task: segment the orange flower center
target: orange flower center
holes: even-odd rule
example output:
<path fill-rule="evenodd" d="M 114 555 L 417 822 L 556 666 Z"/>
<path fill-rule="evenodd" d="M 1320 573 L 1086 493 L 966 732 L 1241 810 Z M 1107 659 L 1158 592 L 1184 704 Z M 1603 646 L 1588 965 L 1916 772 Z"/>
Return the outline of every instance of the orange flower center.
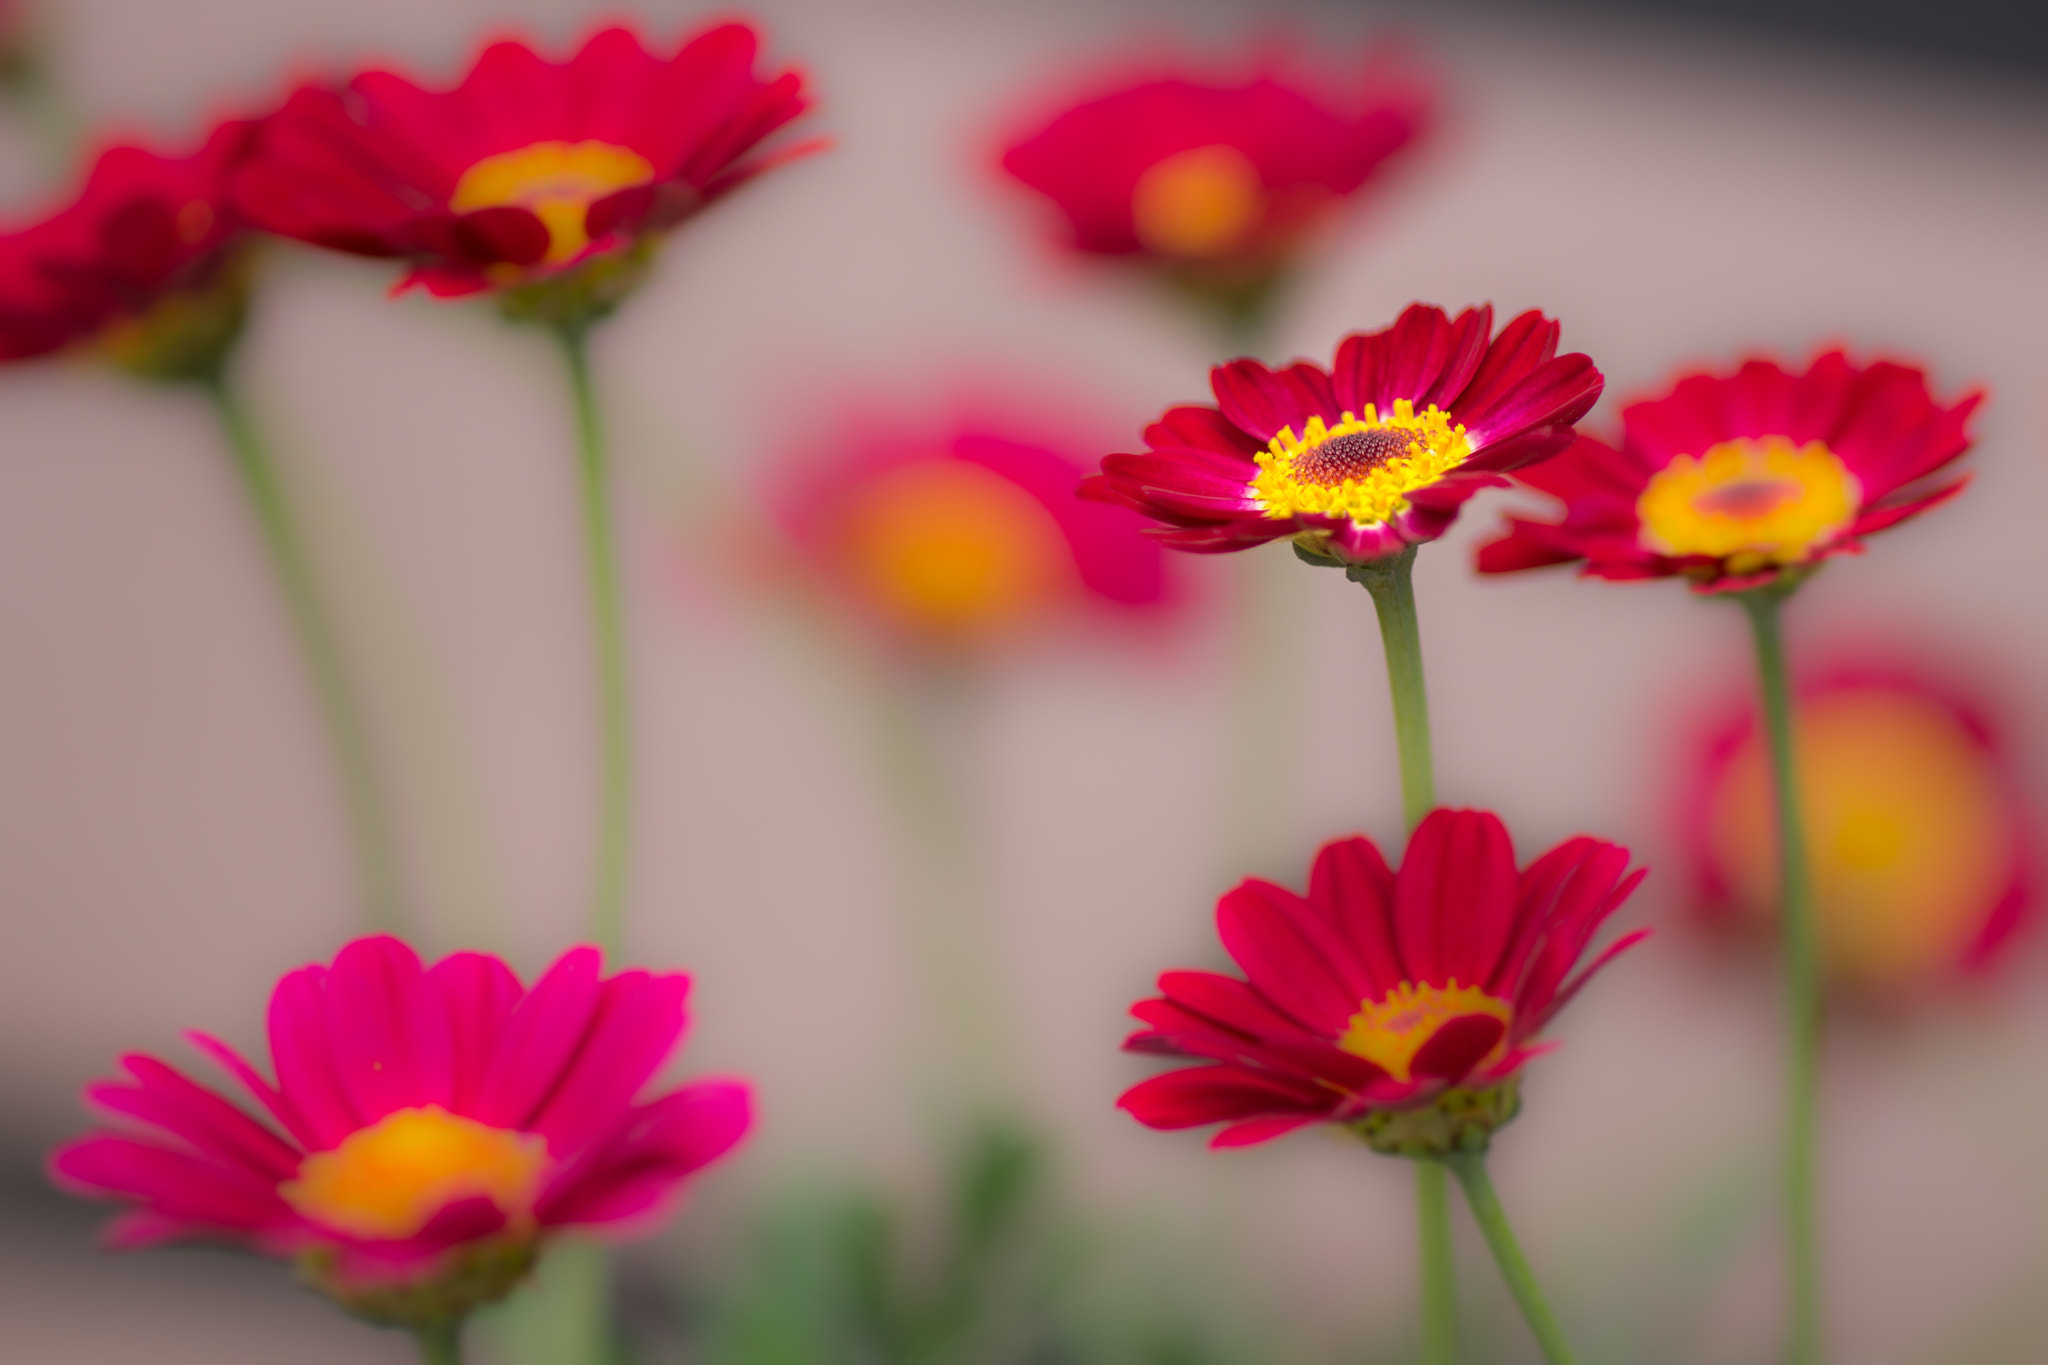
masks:
<path fill-rule="evenodd" d="M 1675 557 L 1706 556 L 1726 561 L 1729 571 L 1740 574 L 1806 561 L 1813 549 L 1848 527 L 1861 505 L 1861 489 L 1856 479 L 1824 444 L 1817 441 L 1797 447 L 1785 436 L 1734 439 L 1714 445 L 1702 457 L 1678 456 L 1650 479 L 1637 503 L 1643 545 L 1657 552 Z"/>
<path fill-rule="evenodd" d="M 1192 259 L 1209 259 L 1227 255 L 1246 239 L 1264 212 L 1266 196 L 1259 170 L 1241 151 L 1226 145 L 1212 145 L 1171 154 L 1146 169 L 1138 178 L 1133 189 L 1132 208 L 1134 232 L 1145 248 L 1162 255 Z"/>
<path fill-rule="evenodd" d="M 960 635 L 1001 627 L 1031 615 L 1065 590 L 1072 575 L 1071 554 L 1059 524 L 1037 499 L 997 473 L 964 461 L 940 458 L 903 465 L 871 479 L 855 496 L 843 522 L 844 550 L 858 582 L 878 605 L 908 626 L 941 634 Z"/>
<path fill-rule="evenodd" d="M 1406 982 L 1395 987 L 1383 1000 L 1363 1002 L 1337 1045 L 1343 1050 L 1377 1064 L 1397 1081 L 1410 1082 L 1413 1059 L 1451 1020 L 1474 1015 L 1491 1016 L 1505 1026 L 1512 1020 L 1512 1005 L 1473 987 L 1459 987 L 1454 979 L 1444 987 Z M 1491 1056 L 1505 1053 L 1505 1033 Z"/>
<path fill-rule="evenodd" d="M 311 1154 L 301 1163 L 296 1179 L 280 1186 L 280 1194 L 299 1214 L 338 1231 L 366 1239 L 401 1239 L 416 1234 L 444 1207 L 463 1198 L 488 1197 L 514 1221 L 528 1217 L 549 1157 L 545 1138 L 484 1125 L 431 1106 L 395 1111 L 373 1125 L 353 1133 L 333 1150 Z"/>
<path fill-rule="evenodd" d="M 549 244 L 541 264 L 558 265 L 578 257 L 588 246 L 587 213 L 591 204 L 621 190 L 650 181 L 655 173 L 650 162 L 631 150 L 598 140 L 542 142 L 483 158 L 464 171 L 450 199 L 449 209 L 459 214 L 495 207 L 518 206 L 532 211 L 549 231 Z"/>
<path fill-rule="evenodd" d="M 2008 883 L 2012 851 L 2003 785 L 1981 744 L 1944 705 L 1909 693 L 1870 690 L 1823 697 L 1800 706 L 1797 741 L 1802 803 L 1824 953 L 1832 972 L 1872 987 L 1900 984 L 1944 970 L 1959 961 Z M 1759 918 L 1773 916 L 1778 897 L 1773 806 L 1761 739 L 1754 739 L 1733 759 L 1711 801 L 1709 837 L 1718 862 L 1726 869 L 1740 903 Z"/>

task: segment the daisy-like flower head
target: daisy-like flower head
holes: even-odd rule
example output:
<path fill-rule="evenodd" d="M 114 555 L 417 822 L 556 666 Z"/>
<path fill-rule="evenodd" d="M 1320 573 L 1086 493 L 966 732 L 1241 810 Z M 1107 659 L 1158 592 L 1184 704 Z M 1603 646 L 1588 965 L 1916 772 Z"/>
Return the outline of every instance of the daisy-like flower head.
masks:
<path fill-rule="evenodd" d="M 1910 518 L 1960 493 L 1965 477 L 1929 488 L 1927 481 L 1968 450 L 1968 420 L 1983 396 L 1973 392 L 1947 408 L 1933 400 L 1922 370 L 1884 361 L 1860 366 L 1833 350 L 1796 374 L 1769 360 L 1751 359 L 1732 375 L 1689 374 L 1663 396 L 1627 406 L 1619 448 L 1584 436 L 1561 457 L 1518 477 L 1564 502 L 1563 517 L 1553 522 L 1512 517 L 1509 533 L 1480 550 L 1479 570 L 1497 573 L 1583 560 L 1585 574 L 1617 581 L 1683 575 L 1700 593 L 1742 591 L 1805 574 L 1834 555 L 1862 552 L 1864 537 Z"/>
<path fill-rule="evenodd" d="M 359 73 L 342 90 L 304 87 L 268 120 L 235 192 L 249 220 L 275 233 L 341 251 L 412 262 L 404 282 L 446 296 L 551 283 L 573 295 L 557 307 L 601 312 L 631 288 L 652 239 L 777 163 L 809 148 L 754 156 L 759 144 L 806 109 L 800 74 L 789 70 L 765 80 L 755 74 L 758 35 L 745 25 L 725 24 L 692 36 L 671 58 L 651 54 L 624 28 L 599 32 L 567 63 L 551 63 L 517 41 L 494 44 L 452 90 L 431 91 L 387 70 Z M 546 297 L 527 295 L 537 310 Z"/>
<path fill-rule="evenodd" d="M 1312 1123 L 1344 1124 L 1384 1153 L 1427 1157 L 1480 1148 L 1517 1111 L 1519 1070 L 1540 1050 L 1534 1038 L 1604 963 L 1646 935 L 1632 933 L 1574 972 L 1596 932 L 1645 874 L 1628 872 L 1628 850 L 1587 837 L 1569 839 L 1518 873 L 1508 832 L 1492 813 L 1439 809 L 1417 826 L 1397 873 L 1368 838 L 1356 837 L 1327 843 L 1316 857 L 1306 897 L 1261 880 L 1248 880 L 1218 902 L 1218 933 L 1245 979 L 1204 971 L 1171 971 L 1160 978 L 1161 997 L 1140 1002 L 1132 1011 L 1147 1026 L 1127 1039 L 1127 1050 L 1204 1060 L 1204 1065 L 1167 1072 L 1132 1087 L 1118 1104 L 1150 1128 L 1175 1129 L 1225 1123 L 1213 1147 L 1261 1143 Z"/>
<path fill-rule="evenodd" d="M 1802 802 L 1824 966 L 1835 985 L 1865 996 L 1895 997 L 1990 964 L 2012 941 L 2027 909 L 2035 818 L 1983 706 L 1900 666 L 1857 662 L 1836 666 L 1798 689 L 1794 719 Z M 1683 833 L 1693 852 L 1704 914 L 1716 926 L 1768 933 L 1776 924 L 1779 900 L 1775 813 L 1765 744 L 1748 700 L 1707 737 L 1685 805 Z"/>
<path fill-rule="evenodd" d="M 1600 395 L 1603 378 L 1585 354 L 1556 355 L 1559 325 L 1531 310 L 1493 334 L 1491 306 L 1469 309 L 1452 319 L 1439 308 L 1415 303 L 1387 330 L 1345 338 L 1329 371 L 1304 360 L 1276 371 L 1250 359 L 1219 366 L 1210 374 L 1217 405 L 1175 407 L 1145 431 L 1145 453 L 1108 455 L 1082 496 L 1128 504 L 1167 526 L 1155 534 L 1172 547 L 1197 552 L 1228 552 L 1287 537 L 1307 556 L 1350 566 L 1381 559 L 1443 534 L 1464 502 L 1482 487 L 1505 485 L 1503 473 L 1548 458 L 1572 442 L 1573 427 Z"/>
<path fill-rule="evenodd" d="M 568 1226 L 602 1229 L 644 1221 L 668 1201 L 685 1177 L 732 1148 L 750 1126 L 750 1093 L 741 1082 L 700 1082 L 641 1100 L 640 1093 L 678 1044 L 685 1026 L 686 976 L 629 971 L 602 978 L 595 948 L 567 952 L 529 991 L 496 957 L 460 952 L 426 968 L 405 944 L 379 936 L 348 944 L 329 966 L 307 966 L 283 977 L 270 999 L 268 1026 L 274 1084 L 223 1042 L 196 1033 L 191 1040 L 233 1076 L 268 1121 L 157 1059 L 137 1054 L 122 1059 L 130 1077 L 90 1087 L 88 1099 L 116 1125 L 61 1149 L 51 1162 L 56 1180 L 78 1192 L 134 1204 L 110 1229 L 113 1244 L 134 1247 L 193 1237 L 223 1239 L 296 1261 L 303 1276 L 359 1315 L 412 1328 L 453 1320 L 509 1291 L 530 1269 L 549 1234 Z"/>
<path fill-rule="evenodd" d="M 1073 491 L 1086 467 L 1043 441 L 983 423 L 963 423 L 933 433 L 881 428 L 851 438 L 831 459 L 802 467 L 778 500 L 781 517 L 803 560 L 831 595 L 908 644 L 945 649 L 994 642 L 1088 604 L 1140 609 L 1161 606 L 1167 597 L 1162 552 L 1142 531 L 1143 520 L 1127 509 L 1078 500 Z"/>
<path fill-rule="evenodd" d="M 1306 234 L 1344 200 L 1366 188 L 1386 161 L 1413 141 L 1428 123 L 1433 91 L 1427 78 L 1389 50 L 1377 50 L 1355 65 L 1353 76 L 1326 89 L 1318 82 L 1272 70 L 1236 80 L 1150 74 L 1111 80 L 1106 90 L 1070 106 L 1003 150 L 1000 164 L 1009 175 L 1048 198 L 1066 221 L 1065 244 L 1083 254 L 1140 259 L 1221 294 L 1256 288 L 1286 264 Z"/>
<path fill-rule="evenodd" d="M 138 373 L 160 378 L 198 378 L 215 370 L 241 329 L 246 299 L 246 233 L 227 203 L 228 180 L 254 129 L 248 122 L 226 122 L 215 129 L 198 153 L 169 158 L 136 146 L 115 146 L 99 155 L 77 199 L 41 221 L 0 235 L 0 361 L 33 358 L 79 344 L 98 343 L 109 357 Z"/>

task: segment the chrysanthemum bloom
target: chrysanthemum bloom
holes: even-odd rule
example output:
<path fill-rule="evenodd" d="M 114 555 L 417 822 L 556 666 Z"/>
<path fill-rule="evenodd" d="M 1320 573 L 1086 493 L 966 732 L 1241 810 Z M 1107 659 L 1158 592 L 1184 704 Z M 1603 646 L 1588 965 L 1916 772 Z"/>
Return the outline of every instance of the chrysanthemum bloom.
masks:
<path fill-rule="evenodd" d="M 1410 63 L 1384 50 L 1368 54 L 1341 88 L 1272 70 L 1232 82 L 1178 75 L 1129 77 L 1062 112 L 1003 150 L 1000 164 L 1008 174 L 1048 198 L 1065 220 L 1065 244 L 1079 253 L 1136 260 L 1169 271 L 1178 281 L 1220 298 L 1250 302 L 1333 209 L 1371 184 L 1387 160 L 1415 140 L 1429 122 L 1433 84 Z"/>
<path fill-rule="evenodd" d="M 749 1090 L 737 1081 L 701 1082 L 639 1100 L 684 1033 L 687 977 L 630 970 L 602 979 L 596 949 L 570 950 L 528 991 L 499 959 L 459 952 L 426 969 L 402 942 L 380 936 L 350 943 L 329 966 L 307 966 L 282 978 L 267 1016 L 274 1084 L 222 1042 L 196 1033 L 192 1040 L 238 1080 L 269 1122 L 148 1055 L 123 1058 L 131 1079 L 92 1086 L 87 1096 L 118 1126 L 64 1147 L 52 1160 L 56 1179 L 82 1194 L 119 1197 L 136 1205 L 111 1226 L 113 1243 L 131 1247 L 189 1238 L 223 1239 L 296 1261 L 303 1276 L 361 1316 L 421 1330 L 448 1323 L 506 1293 L 528 1273 L 547 1237 L 564 1228 L 612 1229 L 645 1221 L 671 1199 L 685 1177 L 732 1148 L 750 1126 Z"/>
<path fill-rule="evenodd" d="M 1248 358 L 1215 368 L 1210 378 L 1217 405 L 1175 407 L 1145 431 L 1145 453 L 1109 455 L 1082 494 L 1126 504 L 1167 525 L 1158 537 L 1173 548 L 1206 553 L 1233 551 L 1288 537 L 1309 557 L 1350 566 L 1380 560 L 1443 534 L 1464 502 L 1481 488 L 1505 484 L 1502 474 L 1550 457 L 1572 441 L 1574 425 L 1598 399 L 1604 379 L 1585 354 L 1556 355 L 1559 325 L 1531 310 L 1491 335 L 1491 306 L 1468 309 L 1452 320 L 1439 308 L 1415 303 L 1387 330 L 1345 338 L 1329 371 L 1304 360 L 1276 371 Z"/>
<path fill-rule="evenodd" d="M 1988 964 L 2011 940 L 2026 907 L 2033 819 L 2010 763 L 1982 706 L 1899 668 L 1856 664 L 1826 671 L 1796 693 L 1795 726 L 1802 803 L 1824 964 L 1835 983 L 1853 990 L 1889 996 Z M 1775 816 L 1765 744 L 1751 705 L 1709 734 L 1685 806 L 1684 835 L 1694 854 L 1704 909 L 1715 923 L 1746 928 L 1774 928 L 1779 904 Z"/>
<path fill-rule="evenodd" d="M 249 142 L 252 124 L 231 121 L 217 127 L 197 154 L 169 158 L 135 146 L 113 146 L 98 157 L 77 200 L 35 224 L 0 235 L 0 361 L 32 358 L 80 344 L 95 344 L 129 369 L 156 378 L 200 378 L 214 373 L 242 327 L 247 292 L 246 233 L 227 204 L 228 177 Z"/>
<path fill-rule="evenodd" d="M 1956 495 L 1967 481 L 1961 477 L 1930 488 L 1927 481 L 1968 449 L 1967 422 L 1982 397 L 1975 392 L 1946 408 L 1932 399 L 1922 370 L 1887 362 L 1857 366 L 1838 350 L 1820 355 L 1804 373 L 1791 373 L 1770 360 L 1749 360 L 1731 376 L 1696 374 L 1680 379 L 1666 395 L 1626 407 L 1619 448 L 1583 436 L 1570 451 L 1517 478 L 1562 500 L 1565 514 L 1555 523 L 1513 517 L 1508 534 L 1480 550 L 1479 570 L 1497 573 L 1583 560 L 1585 574 L 1617 581 L 1683 575 L 1698 592 L 1739 592 L 1807 574 L 1830 556 L 1862 552 L 1864 537 L 1902 522 Z"/>
<path fill-rule="evenodd" d="M 1518 873 L 1508 831 L 1490 812 L 1438 809 L 1418 824 L 1397 873 L 1364 837 L 1332 841 L 1317 854 L 1307 896 L 1251 879 L 1220 899 L 1218 933 L 1245 979 L 1204 971 L 1171 971 L 1160 978 L 1161 997 L 1140 1002 L 1132 1011 L 1146 1026 L 1125 1043 L 1131 1051 L 1203 1059 L 1210 1064 L 1163 1073 L 1130 1089 L 1118 1103 L 1146 1126 L 1168 1129 L 1227 1123 L 1211 1145 L 1226 1148 L 1264 1142 L 1311 1123 L 1344 1124 L 1382 1152 L 1435 1157 L 1485 1147 L 1490 1133 L 1517 1112 L 1520 1068 L 1544 1048 L 1534 1038 L 1596 971 L 1646 933 L 1629 934 L 1574 973 L 1594 934 L 1645 874 L 1628 872 L 1628 850 L 1586 836 L 1568 840 Z"/>
<path fill-rule="evenodd" d="M 267 123 L 237 186 L 237 200 L 251 221 L 275 233 L 341 251 L 411 262 L 404 282 L 446 296 L 553 284 L 554 294 L 524 294 L 532 306 L 600 312 L 631 288 L 656 237 L 803 147 L 761 156 L 760 143 L 805 111 L 801 76 L 790 70 L 766 79 L 755 75 L 758 35 L 745 25 L 725 24 L 691 37 L 672 58 L 653 55 L 626 29 L 600 31 L 568 63 L 550 63 L 516 41 L 495 44 L 452 91 L 426 91 L 395 72 L 357 74 L 344 90 L 304 87 Z"/>
<path fill-rule="evenodd" d="M 1165 602 L 1166 587 L 1161 550 L 1142 532 L 1143 520 L 1128 509 L 1079 500 L 1073 495 L 1086 467 L 1043 441 L 969 423 L 928 435 L 901 429 L 854 436 L 832 461 L 804 466 L 779 499 L 782 522 L 826 590 L 906 643 L 944 648 L 994 641 L 1091 603 L 1149 609 Z"/>

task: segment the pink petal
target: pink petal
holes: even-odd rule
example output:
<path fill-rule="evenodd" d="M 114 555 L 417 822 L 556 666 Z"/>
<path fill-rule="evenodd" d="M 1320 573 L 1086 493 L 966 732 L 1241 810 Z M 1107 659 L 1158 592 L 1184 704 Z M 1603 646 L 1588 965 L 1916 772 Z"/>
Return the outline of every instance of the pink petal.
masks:
<path fill-rule="evenodd" d="M 325 981 L 328 1022 L 336 1069 L 362 1121 L 370 1124 L 397 1110 L 432 1104 L 446 1107 L 453 1099 L 453 1054 L 446 1007 L 429 986 L 418 957 L 409 946 L 390 936 L 374 936 L 353 941 L 337 955 Z"/>

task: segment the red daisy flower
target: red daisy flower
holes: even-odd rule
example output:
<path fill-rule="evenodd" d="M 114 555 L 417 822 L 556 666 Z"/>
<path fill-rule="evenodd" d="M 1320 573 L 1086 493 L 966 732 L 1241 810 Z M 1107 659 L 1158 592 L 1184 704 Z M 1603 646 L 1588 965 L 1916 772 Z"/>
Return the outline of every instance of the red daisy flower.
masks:
<path fill-rule="evenodd" d="M 1837 985 L 1887 996 L 1987 965 L 2011 943 L 2027 907 L 2034 820 L 2011 761 L 1981 704 L 1951 688 L 1931 685 L 1908 667 L 1858 662 L 1833 666 L 1799 688 L 1794 718 L 1801 794 L 1824 966 Z M 1746 698 L 1706 737 L 1684 805 L 1683 832 L 1698 875 L 1703 913 L 1714 925 L 1758 931 L 1776 924 L 1780 893 L 1772 787 L 1753 700 Z"/>
<path fill-rule="evenodd" d="M 1410 64 L 1383 49 L 1369 54 L 1340 92 L 1296 76 L 1265 71 L 1247 80 L 1215 81 L 1180 75 L 1119 79 L 1105 92 L 1066 109 L 1001 153 L 1004 171 L 1050 200 L 1067 221 L 1067 244 L 1078 253 L 1128 257 L 1235 281 L 1256 281 L 1284 264 L 1306 232 L 1370 182 L 1386 161 L 1417 138 L 1429 122 L 1433 85 Z"/>
<path fill-rule="evenodd" d="M 1094 603 L 1133 608 L 1158 606 L 1167 595 L 1161 550 L 1142 533 L 1143 520 L 1125 508 L 1080 501 L 1072 493 L 1086 466 L 1043 442 L 980 423 L 964 423 L 935 434 L 878 428 L 847 440 L 830 460 L 801 467 L 778 500 L 782 522 L 816 575 L 838 597 L 900 638 L 947 647 L 1004 636 L 1069 608 Z"/>
<path fill-rule="evenodd" d="M 745 25 L 727 24 L 700 32 L 667 60 L 653 55 L 625 28 L 600 31 L 568 63 L 550 63 L 515 41 L 492 45 L 452 91 L 427 91 L 391 71 L 362 72 L 344 90 L 304 87 L 267 124 L 236 186 L 237 201 L 250 220 L 275 233 L 346 252 L 412 261 L 402 287 L 418 284 L 443 297 L 548 280 L 598 257 L 616 257 L 667 230 L 775 164 L 811 148 L 749 158 L 759 143 L 806 110 L 800 74 L 789 70 L 764 81 L 754 73 L 759 37 Z"/>
<path fill-rule="evenodd" d="M 1966 477 L 1929 489 L 1922 482 L 1958 458 L 1971 445 L 1966 423 L 1983 396 L 1973 392 L 1946 409 L 1932 399 L 1922 370 L 1884 361 L 1859 367 L 1833 350 L 1796 375 L 1767 360 L 1749 360 L 1733 376 L 1688 375 L 1663 396 L 1626 407 L 1619 449 L 1584 436 L 1564 455 L 1517 477 L 1564 502 L 1564 516 L 1554 523 L 1511 517 L 1509 533 L 1480 549 L 1480 572 L 1498 573 L 1582 560 L 1587 574 L 1616 581 L 1682 575 L 1700 592 L 1743 591 L 1809 571 L 1833 555 L 1862 552 L 1862 537 L 1898 524 L 1958 494 Z"/>
<path fill-rule="evenodd" d="M 684 1177 L 731 1149 L 751 1123 L 748 1087 L 738 1082 L 701 1082 L 635 1102 L 683 1035 L 688 978 L 633 970 L 602 979 L 596 949 L 570 950 L 528 991 L 499 959 L 459 952 L 426 969 L 404 943 L 380 936 L 350 943 L 328 967 L 311 965 L 284 976 L 270 999 L 269 1038 L 278 1078 L 273 1085 L 223 1042 L 195 1033 L 191 1039 L 238 1080 L 273 1122 L 267 1123 L 151 1056 L 123 1058 L 132 1079 L 91 1086 L 89 1100 L 130 1131 L 98 1133 L 59 1150 L 52 1162 L 55 1178 L 78 1192 L 135 1203 L 110 1229 L 114 1245 L 139 1246 L 186 1238 L 221 1238 L 297 1260 L 304 1275 L 360 1315 L 410 1326 L 452 1319 L 505 1293 L 529 1271 L 545 1238 L 564 1226 L 609 1227 L 641 1220 L 670 1199 Z"/>
<path fill-rule="evenodd" d="M 1439 308 L 1415 303 L 1387 330 L 1345 338 L 1330 372 L 1303 360 L 1276 372 L 1249 358 L 1215 368 L 1210 375 L 1217 406 L 1176 407 L 1145 431 L 1146 453 L 1109 455 L 1082 496 L 1123 502 L 1167 524 L 1159 538 L 1174 548 L 1205 553 L 1233 551 L 1288 536 L 1309 555 L 1349 565 L 1377 560 L 1443 534 L 1464 502 L 1481 488 L 1506 484 L 1501 474 L 1547 458 L 1571 443 L 1574 423 L 1597 401 L 1604 379 L 1585 354 L 1555 355 L 1559 326 L 1534 310 L 1520 315 L 1492 337 L 1490 304 L 1450 318 Z"/>
<path fill-rule="evenodd" d="M 182 378 L 212 368 L 240 330 L 247 283 L 236 249 L 246 235 L 227 205 L 228 178 L 254 132 L 249 122 L 229 122 L 217 127 L 197 154 L 169 158 L 135 146 L 113 146 L 98 157 L 80 195 L 66 207 L 33 225 L 0 235 L 0 360 L 28 359 L 87 341 L 103 343 L 114 358 L 146 373 Z"/>
<path fill-rule="evenodd" d="M 1139 1002 L 1132 1011 L 1147 1026 L 1126 1040 L 1127 1050 L 1209 1060 L 1210 1064 L 1156 1075 L 1129 1090 L 1118 1103 L 1146 1126 L 1168 1130 L 1226 1122 L 1213 1147 L 1261 1143 L 1313 1122 L 1343 1123 L 1383 1152 L 1433 1156 L 1484 1146 L 1487 1134 L 1514 1115 L 1519 1068 L 1545 1048 L 1531 1041 L 1594 973 L 1647 933 L 1630 933 L 1573 975 L 1592 937 L 1645 874 L 1628 872 L 1628 850 L 1583 836 L 1561 844 L 1518 873 L 1506 827 L 1491 813 L 1439 809 L 1418 824 L 1397 874 L 1364 837 L 1332 841 L 1318 853 L 1306 897 L 1253 878 L 1221 899 L 1216 916 L 1222 942 L 1248 979 L 1201 971 L 1168 972 L 1159 979 L 1162 997 Z"/>

